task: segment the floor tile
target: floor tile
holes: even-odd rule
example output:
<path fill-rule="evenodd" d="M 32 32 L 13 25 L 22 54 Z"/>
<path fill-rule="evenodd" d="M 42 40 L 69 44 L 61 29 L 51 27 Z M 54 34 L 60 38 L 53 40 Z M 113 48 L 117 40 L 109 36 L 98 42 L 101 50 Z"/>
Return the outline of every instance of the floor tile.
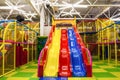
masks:
<path fill-rule="evenodd" d="M 39 78 L 31 78 L 28 80 L 39 80 Z"/>
<path fill-rule="evenodd" d="M 114 78 L 118 77 L 108 72 L 95 72 L 93 73 L 96 78 L 99 78 L 97 77 L 102 78 L 100 77 L 105 78 Z"/>
<path fill-rule="evenodd" d="M 96 69 L 96 67 L 94 70 L 94 67 L 92 71 L 95 72 L 108 72 L 105 70 L 100 68 Z"/>
<path fill-rule="evenodd" d="M 110 73 L 116 76 L 120 79 L 120 72 L 112 72 Z"/>
<path fill-rule="evenodd" d="M 67 79 L 70 80 L 120 80 L 120 66 L 110 65 L 107 64 L 101 61 L 102 62 L 100 62 L 96 61 L 98 62 L 93 62 L 92 67 L 93 65 L 92 69 L 93 67 L 92 72 L 93 70 L 93 76 L 91 77 L 87 77 L 81 78 L 79 77 L 80 78 L 76 77 L 78 78 L 74 77 L 75 78 L 71 77 Z M 17 70 L 9 74 L 4 76 L 5 77 L 0 77 L 0 80 L 39 80 L 39 78 L 37 76 L 37 62 L 33 62 L 26 64 L 16 69 Z"/>
<path fill-rule="evenodd" d="M 120 69 L 116 68 L 105 68 L 104 70 L 108 71 L 109 72 L 120 72 Z"/>
<path fill-rule="evenodd" d="M 32 72 L 19 72 L 11 76 L 14 77 L 29 77 L 33 76 L 34 73 Z"/>
<path fill-rule="evenodd" d="M 7 80 L 29 80 L 29 78 L 24 78 L 20 77 L 22 78 L 14 77 L 9 77 L 11 78 L 7 78 Z"/>

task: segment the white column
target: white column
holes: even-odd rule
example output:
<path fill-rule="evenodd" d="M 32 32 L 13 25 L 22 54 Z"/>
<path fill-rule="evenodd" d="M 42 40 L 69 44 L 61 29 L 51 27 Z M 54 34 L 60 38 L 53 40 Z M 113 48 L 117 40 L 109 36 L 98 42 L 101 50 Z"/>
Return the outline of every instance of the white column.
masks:
<path fill-rule="evenodd" d="M 50 26 L 50 14 L 48 12 L 48 26 Z"/>
<path fill-rule="evenodd" d="M 40 16 L 40 36 L 43 36 L 44 32 L 44 27 L 45 17 L 44 13 L 45 15 L 44 11 L 45 13 L 44 9 L 44 6 L 41 7 Z"/>

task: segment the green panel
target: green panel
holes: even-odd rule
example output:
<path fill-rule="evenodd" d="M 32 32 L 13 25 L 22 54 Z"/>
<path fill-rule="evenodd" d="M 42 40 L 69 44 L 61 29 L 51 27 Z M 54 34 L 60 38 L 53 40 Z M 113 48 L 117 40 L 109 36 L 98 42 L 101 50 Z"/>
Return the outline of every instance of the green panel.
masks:
<path fill-rule="evenodd" d="M 106 66 L 108 64 L 104 63 L 96 63 L 97 66 Z"/>
<path fill-rule="evenodd" d="M 27 69 L 37 69 L 37 66 L 28 66 Z"/>
<path fill-rule="evenodd" d="M 14 77 L 28 77 L 33 76 L 34 73 L 32 72 L 19 72 L 11 76 Z"/>
<path fill-rule="evenodd" d="M 43 37 L 38 37 L 37 40 L 38 41 L 37 46 L 37 51 L 38 55 L 37 53 L 37 59 L 38 59 L 40 52 L 44 47 L 47 40 L 47 37 L 45 36 L 41 36 Z"/>
<path fill-rule="evenodd" d="M 98 66 L 92 66 L 93 69 L 97 68 L 101 68 Z"/>
<path fill-rule="evenodd" d="M 108 72 L 95 72 L 93 73 L 95 77 L 102 78 L 114 78 L 117 77 L 112 74 Z"/>
<path fill-rule="evenodd" d="M 7 77 L 0 77 L 0 80 L 7 80 Z"/>
<path fill-rule="evenodd" d="M 39 80 L 39 78 L 31 78 L 28 80 Z"/>
<path fill-rule="evenodd" d="M 120 69 L 116 68 L 108 68 L 104 70 L 107 70 L 105 71 L 112 72 L 120 72 Z"/>

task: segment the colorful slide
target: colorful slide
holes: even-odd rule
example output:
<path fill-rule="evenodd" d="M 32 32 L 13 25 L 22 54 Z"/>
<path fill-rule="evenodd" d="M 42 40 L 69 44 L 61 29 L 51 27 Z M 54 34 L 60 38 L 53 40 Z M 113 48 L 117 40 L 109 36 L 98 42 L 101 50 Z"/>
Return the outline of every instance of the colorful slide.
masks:
<path fill-rule="evenodd" d="M 89 51 L 85 46 L 76 28 L 74 23 L 74 20 L 56 20 L 52 22 L 54 23 L 53 25 L 50 34 L 49 33 L 48 39 L 45 46 L 41 52 L 40 55 L 38 62 L 38 77 L 41 77 L 40 80 L 52 80 L 54 77 L 54 80 L 63 80 L 61 79 L 57 79 L 61 77 L 65 78 L 65 80 L 67 80 L 67 77 L 91 77 L 92 75 L 92 62 L 91 55 Z M 69 27 L 65 27 L 63 26 L 67 26 L 67 24 L 65 23 L 72 24 L 72 26 L 70 25 L 68 25 Z"/>
<path fill-rule="evenodd" d="M 57 29 L 55 29 L 55 31 L 53 35 L 54 35 L 53 38 L 52 42 L 49 46 L 48 52 L 47 56 L 48 54 L 46 64 L 44 67 L 45 67 L 44 70 L 44 76 L 48 76 L 46 77 L 50 76 L 53 76 L 54 77 L 58 75 L 58 67 L 59 63 L 58 65 L 59 57 L 60 43 L 60 39 L 61 35 L 60 37 L 61 33 L 61 30 Z"/>

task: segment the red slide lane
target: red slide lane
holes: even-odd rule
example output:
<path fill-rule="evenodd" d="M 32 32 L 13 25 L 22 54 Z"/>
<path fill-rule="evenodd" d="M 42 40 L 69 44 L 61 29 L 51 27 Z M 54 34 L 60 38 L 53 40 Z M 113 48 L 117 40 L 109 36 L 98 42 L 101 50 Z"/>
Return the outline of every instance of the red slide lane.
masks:
<path fill-rule="evenodd" d="M 70 54 L 68 46 L 68 41 L 67 30 L 66 29 L 62 29 L 61 32 L 61 45 L 60 50 L 59 63 L 59 70 L 58 75 L 64 77 L 68 77 L 72 76 L 71 70 L 70 67 Z"/>

